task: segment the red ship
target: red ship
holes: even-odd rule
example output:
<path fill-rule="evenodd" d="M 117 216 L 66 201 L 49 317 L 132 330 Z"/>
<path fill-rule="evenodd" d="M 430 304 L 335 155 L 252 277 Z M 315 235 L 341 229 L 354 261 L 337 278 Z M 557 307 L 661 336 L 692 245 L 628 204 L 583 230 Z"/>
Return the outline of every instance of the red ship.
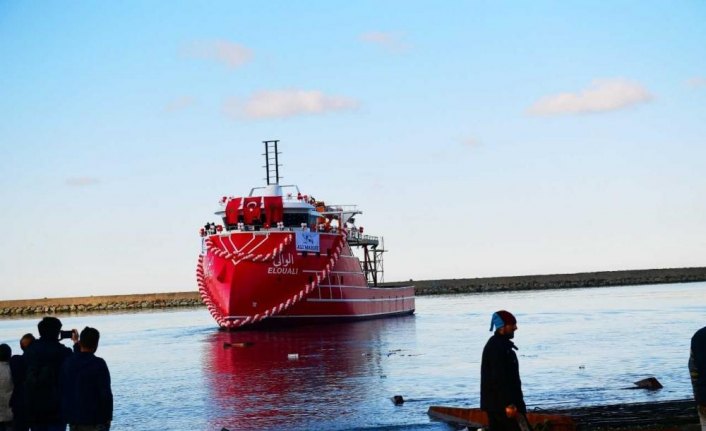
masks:
<path fill-rule="evenodd" d="M 415 306 L 414 286 L 382 286 L 384 248 L 380 237 L 367 235 L 355 223 L 355 216 L 362 214 L 355 205 L 330 205 L 301 193 L 296 185 L 279 185 L 278 141 L 264 141 L 267 179 L 266 186 L 252 188 L 248 196 L 220 198 L 221 209 L 214 213 L 222 219 L 223 224 L 208 223 L 201 229 L 202 245 L 197 267 L 197 280 L 201 297 L 219 326 L 225 330 L 255 326 L 288 325 L 326 321 L 338 321 L 377 318 L 413 314 Z M 355 247 L 362 259 L 352 252 Z"/>

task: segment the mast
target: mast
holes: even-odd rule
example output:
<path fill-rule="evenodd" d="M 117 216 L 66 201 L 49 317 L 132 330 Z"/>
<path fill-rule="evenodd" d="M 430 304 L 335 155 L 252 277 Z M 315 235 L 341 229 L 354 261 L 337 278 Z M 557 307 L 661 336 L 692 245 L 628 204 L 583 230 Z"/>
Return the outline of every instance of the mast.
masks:
<path fill-rule="evenodd" d="M 280 164 L 278 162 L 278 144 L 279 140 L 262 141 L 265 145 L 265 152 L 264 154 L 266 163 L 265 167 L 266 171 L 266 185 L 278 185 L 280 180 L 279 171 Z"/>

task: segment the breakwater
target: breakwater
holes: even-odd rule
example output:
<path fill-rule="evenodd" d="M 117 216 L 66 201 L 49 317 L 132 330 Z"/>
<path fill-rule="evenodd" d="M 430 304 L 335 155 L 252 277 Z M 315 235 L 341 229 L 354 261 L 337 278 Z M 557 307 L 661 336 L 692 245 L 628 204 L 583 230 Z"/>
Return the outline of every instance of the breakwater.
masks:
<path fill-rule="evenodd" d="M 596 287 L 680 283 L 706 281 L 706 267 L 611 271 L 566 274 L 540 275 L 454 279 L 409 281 L 415 286 L 415 295 L 430 295 L 464 293 L 556 289 Z"/>
<path fill-rule="evenodd" d="M 58 298 L 49 298 L 0 301 L 0 316 L 32 315 L 36 314 L 47 315 L 80 312 L 102 312 L 186 307 L 203 306 L 199 293 L 194 291 L 192 292 L 181 292 L 125 295 L 116 295 Z"/>
<path fill-rule="evenodd" d="M 508 291 L 557 289 L 678 283 L 706 281 L 706 267 L 680 268 L 593 272 L 566 274 L 474 278 L 429 280 L 411 280 L 403 284 L 414 284 L 416 296 L 430 295 Z M 104 312 L 203 306 L 198 291 L 183 292 L 56 298 L 49 298 L 0 301 L 0 316 L 37 315 L 58 314 L 80 312 Z M 399 286 L 400 282 L 382 284 Z"/>

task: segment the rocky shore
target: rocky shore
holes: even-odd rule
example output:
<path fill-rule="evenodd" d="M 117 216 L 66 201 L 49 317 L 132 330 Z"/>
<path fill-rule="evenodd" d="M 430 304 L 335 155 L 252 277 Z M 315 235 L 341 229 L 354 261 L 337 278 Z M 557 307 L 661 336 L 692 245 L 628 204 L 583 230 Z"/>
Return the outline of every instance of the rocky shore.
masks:
<path fill-rule="evenodd" d="M 706 281 L 706 266 L 695 268 L 682 268 L 595 272 L 568 274 L 540 275 L 457 279 L 427 280 L 411 280 L 407 282 L 387 283 L 383 285 L 415 284 L 416 296 L 428 295 L 529 290 L 561 289 L 574 288 L 677 283 Z M 124 311 L 203 306 L 200 296 L 197 291 L 183 292 L 79 297 L 67 298 L 50 298 L 0 301 L 0 316 L 44 315 L 83 312 L 101 312 Z"/>
<path fill-rule="evenodd" d="M 100 312 L 123 311 L 150 309 L 163 309 L 183 307 L 197 307 L 203 305 L 199 293 L 195 292 L 184 292 L 145 294 L 98 296 L 61 298 L 50 298 L 0 301 L 0 316 L 45 315 L 85 312 Z"/>

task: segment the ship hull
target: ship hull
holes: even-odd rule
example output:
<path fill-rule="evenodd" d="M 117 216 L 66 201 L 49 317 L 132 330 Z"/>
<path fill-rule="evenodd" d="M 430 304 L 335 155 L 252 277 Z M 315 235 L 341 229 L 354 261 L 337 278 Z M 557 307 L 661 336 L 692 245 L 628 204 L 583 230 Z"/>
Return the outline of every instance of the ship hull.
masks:
<path fill-rule="evenodd" d="M 343 233 L 318 233 L 316 251 L 302 251 L 296 243 L 294 231 L 232 231 L 205 237 L 197 268 L 197 278 L 202 298 L 216 321 L 224 329 L 259 326 L 283 326 L 318 322 L 369 319 L 412 314 L 415 307 L 413 286 L 397 287 L 369 287 L 359 259 L 353 255 Z"/>

